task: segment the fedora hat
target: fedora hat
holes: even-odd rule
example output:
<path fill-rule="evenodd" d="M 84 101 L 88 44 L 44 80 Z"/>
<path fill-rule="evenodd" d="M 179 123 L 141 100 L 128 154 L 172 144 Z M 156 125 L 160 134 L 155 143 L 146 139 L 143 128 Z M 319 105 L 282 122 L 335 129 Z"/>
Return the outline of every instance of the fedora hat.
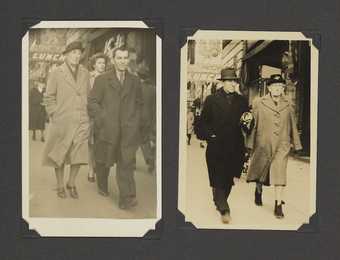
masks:
<path fill-rule="evenodd" d="M 73 42 L 72 42 L 68 44 L 63 52 L 63 54 L 65 54 L 73 50 L 77 49 L 81 50 L 82 53 L 84 50 L 84 49 L 81 42 L 79 41 L 75 41 Z"/>
<path fill-rule="evenodd" d="M 286 84 L 286 82 L 283 77 L 279 74 L 273 74 L 273 76 L 272 74 L 268 80 L 267 79 L 267 84 L 268 86 L 275 83 L 279 83 Z"/>
<path fill-rule="evenodd" d="M 238 81 L 239 79 L 236 74 L 236 73 L 235 69 L 231 68 L 226 68 L 221 70 L 221 77 L 216 80 L 218 80 L 222 81 L 227 80 L 234 80 Z"/>

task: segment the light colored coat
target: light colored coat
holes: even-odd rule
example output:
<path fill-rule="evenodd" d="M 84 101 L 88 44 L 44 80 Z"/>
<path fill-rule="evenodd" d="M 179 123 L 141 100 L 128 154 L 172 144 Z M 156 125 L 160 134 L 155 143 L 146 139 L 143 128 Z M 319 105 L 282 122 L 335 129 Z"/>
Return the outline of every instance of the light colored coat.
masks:
<path fill-rule="evenodd" d="M 192 111 L 191 111 L 187 113 L 187 134 L 193 134 L 194 130 L 194 115 Z"/>
<path fill-rule="evenodd" d="M 76 164 L 86 164 L 88 161 L 88 146 L 89 122 L 87 111 L 87 99 L 90 86 L 90 76 L 88 71 L 81 65 L 79 65 L 77 76 L 75 80 L 68 66 L 64 63 L 51 72 L 48 79 L 46 91 L 44 97 L 44 101 L 46 105 L 46 110 L 50 118 L 50 123 L 43 156 L 43 165 L 49 166 L 58 167 L 65 163 Z M 71 156 L 66 156 L 72 153 Z"/>
<path fill-rule="evenodd" d="M 292 108 L 290 102 L 284 97 L 282 97 L 276 106 L 271 97 L 268 95 L 253 101 L 253 113 L 255 120 L 255 125 L 249 137 L 247 138 L 246 143 L 247 147 L 253 150 L 253 152 L 249 168 L 247 180 L 250 181 L 259 181 L 265 184 L 278 185 L 286 185 L 287 165 L 289 153 L 292 147 L 296 150 L 300 150 L 302 148 Z"/>

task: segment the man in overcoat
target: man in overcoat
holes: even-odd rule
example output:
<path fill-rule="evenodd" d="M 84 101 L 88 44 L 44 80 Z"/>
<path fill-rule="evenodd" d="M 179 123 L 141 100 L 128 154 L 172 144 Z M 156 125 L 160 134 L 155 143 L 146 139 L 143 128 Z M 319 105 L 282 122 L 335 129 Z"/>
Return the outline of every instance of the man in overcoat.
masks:
<path fill-rule="evenodd" d="M 202 139 L 207 140 L 208 144 L 206 152 L 206 160 L 208 169 L 210 185 L 212 187 L 213 197 L 217 210 L 220 212 L 223 223 L 229 223 L 231 219 L 230 216 L 230 209 L 228 203 L 228 197 L 234 184 L 234 177 L 239 178 L 241 173 L 245 157 L 245 149 L 244 140 L 240 125 L 240 119 L 243 113 L 248 111 L 248 105 L 246 99 L 235 91 L 238 84 L 238 79 L 234 69 L 230 68 L 226 68 L 221 71 L 221 77 L 219 80 L 223 82 L 224 86 L 211 95 L 207 97 L 204 104 L 198 129 L 200 133 L 198 135 Z"/>
<path fill-rule="evenodd" d="M 98 189 L 99 193 L 104 196 L 109 196 L 108 179 L 110 167 L 116 164 L 116 178 L 119 190 L 119 207 L 122 209 L 127 209 L 137 205 L 136 195 L 136 186 L 134 177 L 134 173 L 136 166 L 136 151 L 140 144 L 142 129 L 141 115 L 143 102 L 140 81 L 137 77 L 128 72 L 129 54 L 129 50 L 123 47 L 113 50 L 112 59 L 115 68 L 96 77 L 88 99 L 88 108 L 89 114 L 94 120 L 94 139 L 97 181 Z"/>
<path fill-rule="evenodd" d="M 145 140 L 141 140 L 141 149 L 143 153 L 144 159 L 148 167 L 149 173 L 153 173 L 155 169 L 156 151 L 155 135 L 156 125 L 156 90 L 155 85 L 151 81 L 149 68 L 145 65 L 143 65 L 138 68 L 137 73 L 141 81 L 142 95 L 143 101 L 142 118 L 144 133 L 141 133 Z"/>
<path fill-rule="evenodd" d="M 69 179 L 66 186 L 72 198 L 78 198 L 78 193 L 75 185 L 75 181 L 81 165 L 88 163 L 88 148 L 89 120 L 87 112 L 87 98 L 90 85 L 90 77 L 89 73 L 83 66 L 79 64 L 83 50 L 81 42 L 76 41 L 67 45 L 63 53 L 65 56 L 65 62 L 50 73 L 48 78 L 46 91 L 44 95 L 45 108 L 50 119 L 50 123 L 47 136 L 43 157 L 43 165 L 54 167 L 55 169 L 57 181 L 57 195 L 62 198 L 66 198 L 66 193 L 64 187 L 64 164 L 70 164 L 70 172 Z"/>

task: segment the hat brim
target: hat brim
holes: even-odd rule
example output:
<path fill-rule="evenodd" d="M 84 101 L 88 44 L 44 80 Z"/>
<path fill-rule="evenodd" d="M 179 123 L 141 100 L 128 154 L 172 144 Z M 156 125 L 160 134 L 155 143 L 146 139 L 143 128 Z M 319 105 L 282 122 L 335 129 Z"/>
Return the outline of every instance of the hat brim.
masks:
<path fill-rule="evenodd" d="M 238 81 L 241 79 L 239 78 L 235 78 L 237 77 L 233 78 L 218 78 L 217 80 L 222 81 L 233 80 Z"/>
<path fill-rule="evenodd" d="M 84 48 L 71 48 L 73 49 L 65 50 L 61 53 L 64 55 L 73 50 L 79 49 L 77 50 L 79 50 L 83 53 L 84 52 Z"/>

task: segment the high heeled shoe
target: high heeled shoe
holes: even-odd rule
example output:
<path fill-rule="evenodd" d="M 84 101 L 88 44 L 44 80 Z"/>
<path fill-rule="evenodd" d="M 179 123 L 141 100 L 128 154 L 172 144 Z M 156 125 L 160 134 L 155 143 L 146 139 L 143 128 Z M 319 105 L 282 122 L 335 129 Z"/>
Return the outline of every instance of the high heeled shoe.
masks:
<path fill-rule="evenodd" d="M 285 204 L 284 201 L 281 201 L 281 202 L 279 205 L 276 199 L 275 202 L 274 214 L 276 218 L 280 219 L 284 218 L 283 210 L 282 209 L 282 205 Z"/>
<path fill-rule="evenodd" d="M 76 187 L 77 186 L 69 186 L 67 183 L 66 187 L 69 192 L 71 197 L 75 199 L 78 199 L 79 197 Z"/>
<path fill-rule="evenodd" d="M 88 180 L 89 182 L 94 183 L 96 180 L 94 173 L 91 177 L 90 173 L 88 173 Z"/>
<path fill-rule="evenodd" d="M 57 195 L 59 198 L 63 198 L 63 199 L 67 197 L 66 192 L 64 187 L 60 187 L 62 188 L 57 188 Z"/>

